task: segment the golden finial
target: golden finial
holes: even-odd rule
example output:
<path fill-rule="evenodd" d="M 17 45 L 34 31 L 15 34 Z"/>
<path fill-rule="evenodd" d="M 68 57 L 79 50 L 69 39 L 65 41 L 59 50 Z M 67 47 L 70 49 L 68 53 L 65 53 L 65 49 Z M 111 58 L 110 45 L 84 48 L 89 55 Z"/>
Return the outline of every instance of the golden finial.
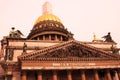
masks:
<path fill-rule="evenodd" d="M 50 13 L 52 13 L 52 6 L 49 2 L 45 2 L 43 5 L 43 14 Z"/>
<path fill-rule="evenodd" d="M 95 33 L 92 34 L 94 34 L 93 37 L 93 41 L 97 40 Z"/>
<path fill-rule="evenodd" d="M 95 34 L 94 32 L 93 35 L 94 33 L 93 38 L 93 42 L 103 42 L 103 40 L 98 39 Z"/>

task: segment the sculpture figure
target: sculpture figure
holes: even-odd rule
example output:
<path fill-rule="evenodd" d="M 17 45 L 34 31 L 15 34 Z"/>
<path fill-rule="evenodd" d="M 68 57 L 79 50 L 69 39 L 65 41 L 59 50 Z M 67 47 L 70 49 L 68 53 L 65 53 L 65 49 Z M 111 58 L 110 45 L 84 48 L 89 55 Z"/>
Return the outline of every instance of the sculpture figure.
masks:
<path fill-rule="evenodd" d="M 16 38 L 21 38 L 21 34 L 23 37 L 23 35 L 20 30 L 18 30 L 14 31 L 15 28 L 13 26 L 12 29 L 9 34 L 9 37 Z"/>
<path fill-rule="evenodd" d="M 105 40 L 105 42 L 114 42 L 112 39 L 111 34 L 110 36 L 110 32 L 107 32 L 109 33 L 101 38 L 104 38 Z"/>
<path fill-rule="evenodd" d="M 23 53 L 26 53 L 27 51 L 27 45 L 28 44 L 24 43 L 23 48 Z"/>

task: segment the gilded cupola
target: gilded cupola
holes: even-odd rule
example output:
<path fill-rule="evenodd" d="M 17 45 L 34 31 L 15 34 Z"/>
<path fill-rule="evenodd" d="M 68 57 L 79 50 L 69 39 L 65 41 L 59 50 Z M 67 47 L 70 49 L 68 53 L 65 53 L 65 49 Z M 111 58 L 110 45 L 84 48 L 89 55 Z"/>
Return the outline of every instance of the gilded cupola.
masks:
<path fill-rule="evenodd" d="M 33 28 L 27 38 L 29 39 L 36 40 L 45 40 L 54 41 L 52 40 L 59 41 L 67 41 L 71 39 L 73 39 L 73 34 L 71 32 L 67 31 L 67 30 L 62 23 L 62 22 L 58 17 L 53 14 L 52 13 L 52 7 L 50 3 L 48 2 L 46 2 L 44 3 L 42 9 L 43 7 L 43 12 L 41 16 L 39 17 L 38 18 L 35 22 Z"/>

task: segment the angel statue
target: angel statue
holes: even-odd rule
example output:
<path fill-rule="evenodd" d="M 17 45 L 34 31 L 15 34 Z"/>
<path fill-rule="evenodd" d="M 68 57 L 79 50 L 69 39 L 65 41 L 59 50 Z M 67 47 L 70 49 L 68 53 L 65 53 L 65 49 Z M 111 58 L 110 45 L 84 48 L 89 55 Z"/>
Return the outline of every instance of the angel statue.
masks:
<path fill-rule="evenodd" d="M 13 26 L 12 29 L 9 34 L 9 37 L 16 38 L 21 38 L 22 35 L 23 37 L 23 35 L 20 30 L 18 30 L 14 31 L 15 28 Z"/>
<path fill-rule="evenodd" d="M 109 33 L 101 38 L 104 38 L 105 40 L 105 42 L 114 42 L 114 40 L 112 40 L 112 38 L 110 34 L 110 32 L 107 32 Z"/>

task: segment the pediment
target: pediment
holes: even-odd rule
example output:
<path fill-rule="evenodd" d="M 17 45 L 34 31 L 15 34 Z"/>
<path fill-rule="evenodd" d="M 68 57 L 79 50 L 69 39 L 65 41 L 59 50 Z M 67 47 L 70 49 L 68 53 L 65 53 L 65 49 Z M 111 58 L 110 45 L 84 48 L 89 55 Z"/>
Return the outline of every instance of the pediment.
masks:
<path fill-rule="evenodd" d="M 25 55 L 20 56 L 20 59 L 29 60 L 27 59 L 32 60 L 39 60 L 44 58 L 45 59 L 49 59 L 47 58 L 51 59 L 54 58 L 59 59 L 57 58 L 61 59 L 64 58 L 68 59 L 66 58 L 71 58 L 82 59 L 82 58 L 86 59 L 90 58 L 99 59 L 120 59 L 120 57 L 118 55 L 114 55 L 110 53 L 99 49 L 89 45 L 83 43 L 78 41 L 73 40 L 71 41 L 66 42 L 56 45 L 52 46 L 48 48 L 43 49 L 35 52 L 25 54 Z"/>
<path fill-rule="evenodd" d="M 84 58 L 91 57 L 103 57 L 99 52 L 90 50 L 88 49 L 83 48 L 83 47 L 76 44 L 71 44 L 71 45 L 58 49 L 57 49 L 53 51 L 48 51 L 46 54 L 42 55 L 36 56 L 36 58 L 42 58 L 40 57 L 49 58 L 61 58 L 74 57 L 80 57 Z"/>

